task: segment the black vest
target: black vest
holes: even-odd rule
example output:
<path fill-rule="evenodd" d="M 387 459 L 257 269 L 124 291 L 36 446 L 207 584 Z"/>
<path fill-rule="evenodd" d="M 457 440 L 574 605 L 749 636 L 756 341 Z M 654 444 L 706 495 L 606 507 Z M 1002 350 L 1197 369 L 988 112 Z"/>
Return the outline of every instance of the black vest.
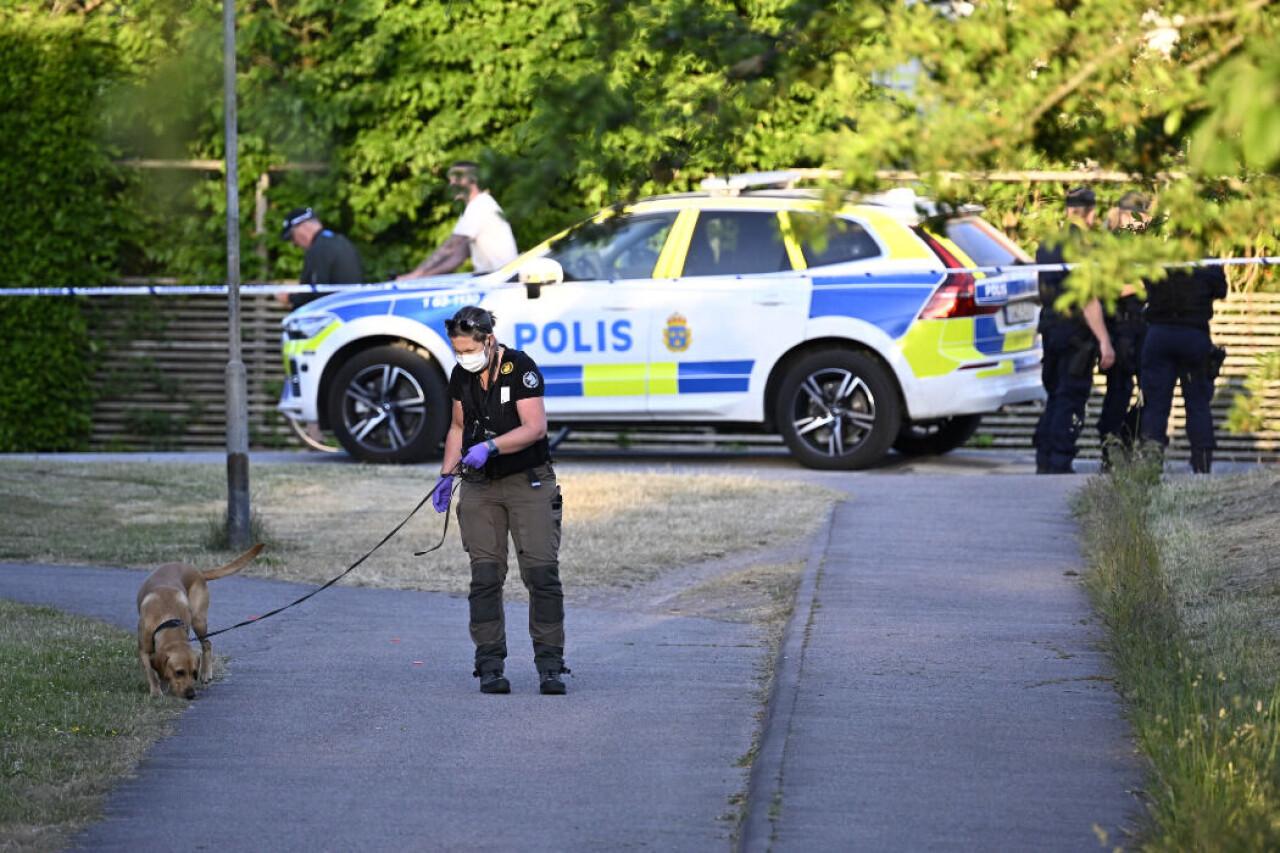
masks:
<path fill-rule="evenodd" d="M 1225 275 L 1220 267 L 1172 268 L 1165 279 L 1147 284 L 1148 297 L 1145 318 L 1149 324 L 1180 325 L 1207 329 L 1213 313 L 1213 300 L 1226 297 L 1227 285 Z"/>
<path fill-rule="evenodd" d="M 532 359 L 521 351 L 504 348 L 500 364 L 492 374 L 492 381 L 488 391 L 481 387 L 480 375 L 467 371 L 460 366 L 455 367 L 451 379 L 451 390 L 462 405 L 464 417 L 463 452 L 473 446 L 517 428 L 521 423 L 516 404 L 518 400 L 543 395 L 543 384 L 540 372 Z M 532 445 L 514 453 L 491 455 L 482 470 L 485 477 L 496 478 L 524 471 L 551 461 L 548 440 L 544 437 Z"/>

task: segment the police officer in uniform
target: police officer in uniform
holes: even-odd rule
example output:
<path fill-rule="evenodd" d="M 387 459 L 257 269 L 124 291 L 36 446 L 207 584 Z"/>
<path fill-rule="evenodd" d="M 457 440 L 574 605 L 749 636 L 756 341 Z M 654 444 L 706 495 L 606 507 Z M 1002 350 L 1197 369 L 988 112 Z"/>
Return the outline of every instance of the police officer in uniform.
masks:
<path fill-rule="evenodd" d="M 284 220 L 281 239 L 292 243 L 305 250 L 303 268 L 299 278 L 300 284 L 358 284 L 363 282 L 362 262 L 358 251 L 348 238 L 325 227 L 311 207 L 293 209 Z M 281 304 L 293 309 L 319 298 L 323 293 L 295 293 L 281 292 L 275 295 Z"/>
<path fill-rule="evenodd" d="M 1194 473 L 1209 474 L 1216 443 L 1210 406 L 1214 391 L 1214 382 L 1226 353 L 1212 344 L 1209 326 L 1215 300 L 1227 297 L 1227 282 L 1221 266 L 1171 269 L 1164 280 L 1148 284 L 1148 303 L 1145 313 L 1148 329 L 1142 355 L 1142 373 L 1140 380 L 1144 401 L 1140 432 L 1144 447 L 1158 447 L 1161 458 L 1169 440 L 1167 430 L 1175 383 L 1180 381 L 1186 414 L 1186 431 L 1191 450 L 1191 466 Z"/>
<path fill-rule="evenodd" d="M 1117 451 L 1130 451 L 1137 443 L 1139 427 L 1135 410 L 1131 410 L 1131 401 L 1141 365 L 1141 353 L 1146 331 L 1146 323 L 1142 316 L 1143 302 L 1132 285 L 1125 285 L 1116 303 L 1115 310 L 1105 316 L 1107 329 L 1115 354 L 1115 363 L 1105 371 L 1106 387 L 1097 423 L 1104 472 L 1110 469 L 1113 456 Z M 1122 196 L 1108 215 L 1107 228 L 1119 235 L 1133 235 L 1146 229 L 1149 206 L 1146 196 L 1130 191 Z"/>
<path fill-rule="evenodd" d="M 494 335 L 494 315 L 478 306 L 466 306 L 445 323 L 458 363 L 451 374 L 452 422 L 445 441 L 441 480 L 433 492 L 433 507 L 439 512 L 448 511 L 455 469 L 462 465 L 457 515 L 463 544 L 471 560 L 470 631 L 475 647 L 475 672 L 483 693 L 510 693 L 510 684 L 503 671 L 507 652 L 502 591 L 507 571 L 508 535 L 514 540 L 521 578 L 530 596 L 529 630 L 542 694 L 564 695 L 564 610 L 558 560 L 563 504 L 552 465 L 547 438 L 543 379 L 535 362 L 525 353 L 502 346 Z"/>
<path fill-rule="evenodd" d="M 1086 404 L 1091 391 L 1095 360 L 1104 371 L 1112 366 L 1115 356 L 1105 324 L 1101 303 L 1095 297 L 1083 307 L 1061 312 L 1055 308 L 1056 301 L 1064 292 L 1068 272 L 1059 269 L 1039 272 L 1041 310 L 1039 326 L 1043 347 L 1042 380 L 1047 396 L 1045 407 L 1036 427 L 1033 440 L 1036 450 L 1036 473 L 1041 474 L 1073 473 L 1072 463 L 1078 451 L 1077 440 L 1084 421 Z M 1036 264 L 1065 264 L 1064 248 L 1067 242 L 1083 242 L 1085 229 L 1092 228 L 1096 219 L 1096 198 L 1091 188 L 1080 186 L 1068 191 L 1066 199 L 1068 226 L 1066 234 L 1040 243 L 1036 253 Z"/>

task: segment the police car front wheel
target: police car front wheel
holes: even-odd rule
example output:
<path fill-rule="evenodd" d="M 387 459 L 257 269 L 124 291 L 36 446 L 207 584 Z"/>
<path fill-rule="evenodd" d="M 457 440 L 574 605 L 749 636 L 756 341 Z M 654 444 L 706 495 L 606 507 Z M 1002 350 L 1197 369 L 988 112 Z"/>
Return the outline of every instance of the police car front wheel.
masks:
<path fill-rule="evenodd" d="M 779 430 L 794 458 L 811 468 L 853 470 L 872 465 L 886 454 L 899 431 L 902 409 L 895 386 L 886 369 L 870 356 L 853 351 L 832 349 L 816 352 L 801 359 L 788 370 L 778 397 L 776 415 Z"/>
<path fill-rule="evenodd" d="M 328 403 L 329 423 L 339 442 L 354 457 L 362 461 L 404 463 L 423 461 L 437 452 L 448 425 L 448 409 L 445 384 L 439 370 L 424 356 L 410 347 L 396 344 L 375 347 L 355 355 L 340 368 L 330 386 Z"/>

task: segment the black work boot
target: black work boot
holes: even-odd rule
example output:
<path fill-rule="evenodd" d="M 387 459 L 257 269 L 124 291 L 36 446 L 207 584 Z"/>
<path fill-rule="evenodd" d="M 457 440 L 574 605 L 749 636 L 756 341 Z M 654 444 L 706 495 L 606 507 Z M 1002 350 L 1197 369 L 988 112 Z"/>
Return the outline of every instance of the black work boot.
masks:
<path fill-rule="evenodd" d="M 1211 471 L 1213 452 L 1213 448 L 1191 448 L 1190 457 L 1192 472 L 1199 474 L 1209 474 Z"/>
<path fill-rule="evenodd" d="M 540 671 L 540 693 L 546 695 L 562 695 L 566 694 L 567 690 L 566 686 L 560 677 L 562 673 L 567 674 L 571 671 L 566 668 L 562 667 L 557 670 L 546 670 Z"/>
<path fill-rule="evenodd" d="M 482 693 L 491 694 L 506 694 L 510 693 L 510 685 L 509 680 L 505 678 L 501 670 L 494 670 L 476 674 L 480 677 L 480 689 Z"/>

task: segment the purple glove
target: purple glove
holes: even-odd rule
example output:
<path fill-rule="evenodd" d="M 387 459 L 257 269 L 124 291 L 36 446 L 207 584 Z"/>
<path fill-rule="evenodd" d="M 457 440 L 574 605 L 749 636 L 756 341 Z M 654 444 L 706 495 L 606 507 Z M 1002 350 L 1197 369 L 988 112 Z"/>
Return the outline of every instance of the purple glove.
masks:
<path fill-rule="evenodd" d="M 447 511 L 451 502 L 453 479 L 452 475 L 442 476 L 433 490 L 431 499 L 433 507 L 439 514 Z"/>
<path fill-rule="evenodd" d="M 490 448 L 487 443 L 478 443 L 470 448 L 461 460 L 462 464 L 474 469 L 478 469 L 484 466 L 490 455 Z"/>

